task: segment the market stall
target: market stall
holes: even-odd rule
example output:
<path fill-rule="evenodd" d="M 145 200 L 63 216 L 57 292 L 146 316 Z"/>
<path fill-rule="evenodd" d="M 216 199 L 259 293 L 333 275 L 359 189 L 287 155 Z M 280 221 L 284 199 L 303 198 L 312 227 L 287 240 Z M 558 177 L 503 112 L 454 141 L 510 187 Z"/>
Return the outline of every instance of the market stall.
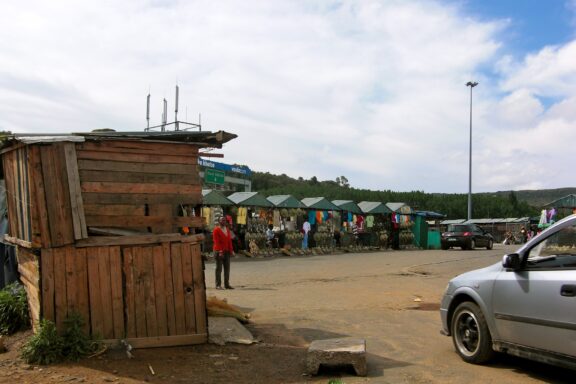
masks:
<path fill-rule="evenodd" d="M 279 224 L 273 226 L 273 233 L 277 241 L 277 246 L 280 248 L 296 249 L 301 248 L 303 238 L 303 234 L 299 230 L 297 224 L 297 217 L 304 215 L 304 204 L 294 197 L 290 195 L 274 195 L 267 197 L 267 200 L 271 202 L 274 206 L 274 217 L 279 217 L 279 222 L 273 224 Z"/>
<path fill-rule="evenodd" d="M 211 233 L 217 223 L 217 218 L 228 214 L 228 211 L 234 207 L 234 202 L 227 198 L 221 191 L 210 189 L 202 189 L 202 202 L 200 206 L 200 215 L 204 218 L 205 226 L 205 239 L 203 245 L 203 253 L 210 253 L 212 250 L 212 238 Z M 193 210 L 185 206 L 183 208 L 186 216 L 192 216 L 196 214 L 196 210 Z"/>
<path fill-rule="evenodd" d="M 332 203 L 340 208 L 341 211 L 335 213 L 335 218 L 334 222 L 335 226 L 334 233 L 334 239 L 337 247 L 344 246 L 348 246 L 352 244 L 361 245 L 370 245 L 370 233 L 366 231 L 363 213 L 359 206 L 354 202 L 350 200 L 333 200 Z"/>
<path fill-rule="evenodd" d="M 273 204 L 262 195 L 257 192 L 235 192 L 227 197 L 237 206 L 231 213 L 234 226 L 234 230 L 238 237 L 240 244 L 240 249 L 255 252 L 260 249 L 264 250 L 266 247 L 266 231 L 269 225 L 274 223 L 275 219 L 273 213 Z"/>
<path fill-rule="evenodd" d="M 387 248 L 390 246 L 391 218 L 392 211 L 382 202 L 362 201 L 358 205 L 366 217 L 367 228 L 373 233 L 376 234 L 377 240 L 377 244 L 382 248 Z"/>
<path fill-rule="evenodd" d="M 394 203 L 386 203 L 386 205 L 393 213 L 391 217 L 392 225 L 392 247 L 395 249 L 405 249 L 414 246 L 414 241 L 415 237 L 412 228 L 414 224 L 412 217 L 413 212 L 410 206 L 405 203 L 392 202 Z"/>
<path fill-rule="evenodd" d="M 324 197 L 313 197 L 311 198 L 305 198 L 300 201 L 305 205 L 307 212 L 305 218 L 310 227 L 310 232 L 308 235 L 308 247 L 332 248 L 334 245 L 334 229 L 333 216 L 335 211 L 340 211 L 340 208 Z"/>

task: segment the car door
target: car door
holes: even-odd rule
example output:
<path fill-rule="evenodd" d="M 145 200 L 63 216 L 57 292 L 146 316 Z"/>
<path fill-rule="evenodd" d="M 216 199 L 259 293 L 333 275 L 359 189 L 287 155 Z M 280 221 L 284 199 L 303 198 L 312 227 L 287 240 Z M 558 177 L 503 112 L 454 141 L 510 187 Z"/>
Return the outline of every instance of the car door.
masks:
<path fill-rule="evenodd" d="M 493 311 L 499 340 L 495 340 L 572 356 L 576 356 L 576 228 L 573 224 L 536 243 L 527 252 L 529 262 L 519 271 L 506 270 L 500 273 L 495 283 L 493 294 Z"/>
<path fill-rule="evenodd" d="M 473 225 L 472 229 L 475 241 L 477 246 L 483 247 L 487 245 L 486 237 L 484 232 L 481 228 L 476 225 Z"/>

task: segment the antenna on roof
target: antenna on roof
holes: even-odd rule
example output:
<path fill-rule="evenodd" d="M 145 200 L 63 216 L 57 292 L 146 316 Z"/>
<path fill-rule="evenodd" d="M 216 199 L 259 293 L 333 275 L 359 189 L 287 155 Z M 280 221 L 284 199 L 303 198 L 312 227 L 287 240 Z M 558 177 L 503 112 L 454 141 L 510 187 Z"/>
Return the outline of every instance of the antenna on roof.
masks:
<path fill-rule="evenodd" d="M 179 93 L 179 87 L 180 86 L 176 85 L 175 98 L 175 130 L 178 131 L 179 129 L 179 124 L 177 116 L 178 114 Z"/>
<path fill-rule="evenodd" d="M 174 125 L 174 130 L 179 131 L 182 125 L 184 127 L 181 129 L 185 131 L 196 128 L 200 131 L 202 131 L 201 122 L 201 114 L 199 114 L 198 123 L 191 123 L 183 121 L 178 121 L 179 99 L 179 87 L 180 86 L 176 85 L 175 90 L 175 117 L 174 122 L 167 123 L 168 118 L 167 101 L 165 97 L 163 100 L 163 105 L 162 120 L 160 125 L 150 127 L 150 106 L 151 100 L 150 89 L 147 98 L 147 109 L 146 114 L 147 126 L 144 131 L 154 130 L 160 128 L 161 132 L 165 132 L 167 126 Z M 186 109 L 186 120 L 187 118 L 187 106 Z"/>
<path fill-rule="evenodd" d="M 161 131 L 163 132 L 165 131 L 165 127 L 167 123 L 167 101 L 164 97 L 163 102 L 163 107 L 162 122 Z"/>
<path fill-rule="evenodd" d="M 147 107 L 146 114 L 147 126 L 147 130 L 149 130 L 150 126 L 150 101 L 151 97 L 150 92 L 147 96 Z"/>

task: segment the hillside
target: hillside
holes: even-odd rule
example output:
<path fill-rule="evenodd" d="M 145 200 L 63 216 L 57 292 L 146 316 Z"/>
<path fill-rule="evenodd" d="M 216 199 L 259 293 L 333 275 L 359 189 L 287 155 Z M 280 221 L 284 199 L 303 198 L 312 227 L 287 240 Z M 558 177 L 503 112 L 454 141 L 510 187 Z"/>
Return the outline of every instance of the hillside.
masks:
<path fill-rule="evenodd" d="M 433 211 L 445 214 L 449 218 L 465 218 L 467 214 L 467 194 L 460 194 L 426 193 L 422 191 L 396 192 L 389 190 L 376 191 L 351 187 L 345 176 L 338 177 L 334 180 L 319 181 L 315 176 L 308 180 L 302 178 L 294 179 L 284 174 L 280 175 L 274 175 L 269 173 L 253 172 L 252 183 L 252 189 L 261 193 L 265 196 L 290 194 L 299 199 L 306 197 L 325 197 L 330 200 L 342 199 L 356 201 L 404 202 L 417 210 Z M 481 193 L 473 194 L 473 217 L 511 217 L 538 216 L 543 205 L 572 193 L 576 193 L 576 188 L 562 188 L 560 189 L 512 191 L 500 191 L 492 193 Z"/>

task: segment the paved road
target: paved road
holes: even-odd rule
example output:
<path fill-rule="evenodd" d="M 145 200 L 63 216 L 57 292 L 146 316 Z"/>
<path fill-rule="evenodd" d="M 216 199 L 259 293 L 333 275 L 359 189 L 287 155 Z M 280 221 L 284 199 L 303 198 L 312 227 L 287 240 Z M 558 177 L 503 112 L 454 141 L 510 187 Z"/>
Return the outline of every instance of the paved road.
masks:
<path fill-rule="evenodd" d="M 515 246 L 497 245 L 494 250 L 396 251 L 249 260 L 237 258 L 232 262 L 232 284 L 238 289 L 231 291 L 214 291 L 214 264 L 207 263 L 206 272 L 208 294 L 223 297 L 250 312 L 256 325 L 276 335 L 279 342 L 305 344 L 316 339 L 348 336 L 365 338 L 367 342 L 369 373 L 368 378 L 346 377 L 346 383 L 366 382 L 387 383 L 511 383 L 572 382 L 574 372 L 507 356 L 503 356 L 490 366 L 475 366 L 462 362 L 453 349 L 451 339 L 439 334 L 440 326 L 438 303 L 449 279 L 462 272 L 499 262 L 503 254 L 514 250 Z"/>

